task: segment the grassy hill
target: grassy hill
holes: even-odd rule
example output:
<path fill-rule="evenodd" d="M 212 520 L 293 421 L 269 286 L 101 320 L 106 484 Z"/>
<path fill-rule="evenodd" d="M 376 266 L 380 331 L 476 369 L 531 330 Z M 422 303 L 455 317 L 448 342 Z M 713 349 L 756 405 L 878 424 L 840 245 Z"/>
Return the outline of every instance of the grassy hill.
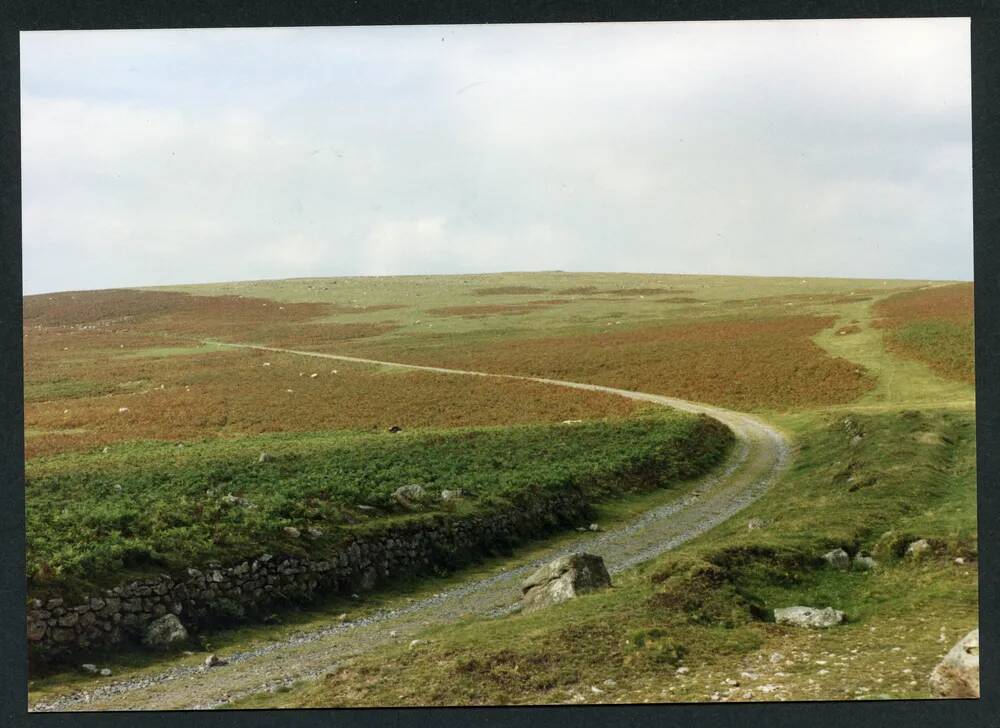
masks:
<path fill-rule="evenodd" d="M 462 471 L 472 495 L 469 505 L 526 488 L 589 482 L 608 522 L 638 506 L 619 488 L 636 462 L 664 465 L 672 478 L 684 477 L 657 443 L 681 443 L 693 420 L 659 415 L 620 397 L 522 382 L 436 375 L 215 346 L 212 342 L 242 342 L 411 363 L 560 378 L 654 392 L 757 412 L 791 434 L 797 449 L 793 467 L 767 495 L 737 517 L 665 556 L 615 578 L 616 587 L 539 613 L 428 630 L 420 647 L 388 646 L 350 660 L 325 679 L 247 700 L 247 707 L 927 697 L 926 674 L 952 643 L 976 623 L 975 433 L 972 284 L 926 281 L 766 278 L 545 272 L 452 276 L 304 279 L 33 296 L 25 299 L 26 409 L 31 565 L 39 584 L 72 581 L 100 569 L 154 568 L 193 556 L 240 555 L 253 545 L 282 547 L 280 527 L 324 521 L 331 535 L 365 503 L 380 509 L 367 520 L 398 518 L 385 501 L 392 487 L 416 477 L 442 485 Z M 768 617 L 771 609 L 801 603 L 844 609 L 848 624 L 822 633 L 777 626 Z M 875 554 L 877 570 L 840 572 L 824 567 L 818 556 L 836 546 Z M 240 650 L 271 633 L 247 627 L 212 637 L 216 649 Z M 222 491 L 261 505 L 252 518 L 206 508 Z M 901 550 L 915 538 L 927 538 L 935 548 L 927 559 L 907 560 Z M 277 454 L 266 479 L 257 478 L 255 454 L 264 448 Z M 305 627 L 327 623 L 321 610 L 291 620 Z M 438 590 L 441 578 L 408 589 Z M 115 484 L 136 495 L 133 500 L 116 497 Z M 763 519 L 766 528 L 747 530 L 749 518 Z M 402 425 L 402 437 L 385 434 L 390 425 Z"/>

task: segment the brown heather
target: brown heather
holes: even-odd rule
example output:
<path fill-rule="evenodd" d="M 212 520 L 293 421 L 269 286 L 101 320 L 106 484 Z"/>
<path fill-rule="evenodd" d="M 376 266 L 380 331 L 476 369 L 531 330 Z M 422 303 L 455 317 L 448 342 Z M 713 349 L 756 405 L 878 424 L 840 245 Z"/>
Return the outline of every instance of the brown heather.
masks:
<path fill-rule="evenodd" d="M 325 310 L 318 304 L 291 305 L 238 297 L 199 297 L 157 292 L 115 291 L 25 299 L 26 457 L 97 448 L 113 443 L 139 439 L 181 440 L 273 432 L 383 429 L 395 424 L 406 428 L 519 424 L 627 416 L 638 405 L 610 395 L 563 390 L 536 383 L 436 375 L 424 372 L 382 372 L 373 367 L 307 359 L 293 355 L 241 350 L 198 349 L 202 336 L 304 349 L 338 346 L 395 328 L 391 323 L 322 324 L 308 321 Z"/>
<path fill-rule="evenodd" d="M 353 348 L 373 356 L 425 364 L 558 378 L 657 393 L 744 409 L 783 409 L 849 402 L 875 386 L 873 381 L 857 364 L 829 356 L 810 338 L 833 323 L 834 317 L 806 316 L 779 316 L 766 319 L 713 321 L 559 337 L 509 338 L 495 344 L 465 343 L 453 336 L 451 342 L 430 335 L 403 348 L 359 341 Z"/>

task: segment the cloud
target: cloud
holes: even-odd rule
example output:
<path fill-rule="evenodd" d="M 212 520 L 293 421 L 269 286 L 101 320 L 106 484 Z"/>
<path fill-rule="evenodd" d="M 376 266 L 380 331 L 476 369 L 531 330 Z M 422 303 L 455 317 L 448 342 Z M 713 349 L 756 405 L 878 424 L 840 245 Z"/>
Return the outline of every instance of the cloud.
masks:
<path fill-rule="evenodd" d="M 22 34 L 22 134 L 25 291 L 309 275 L 433 273 L 540 269 L 971 278 L 971 145 L 968 21 L 963 19 L 839 21 L 51 32 Z"/>

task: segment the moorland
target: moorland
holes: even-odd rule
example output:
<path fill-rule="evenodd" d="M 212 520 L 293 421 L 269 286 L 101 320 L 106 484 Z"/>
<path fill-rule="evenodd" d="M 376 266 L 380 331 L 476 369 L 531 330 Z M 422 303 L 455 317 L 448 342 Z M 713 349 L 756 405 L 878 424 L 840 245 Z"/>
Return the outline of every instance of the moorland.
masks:
<path fill-rule="evenodd" d="M 790 455 L 758 495 L 696 530 L 650 558 L 622 554 L 613 587 L 534 614 L 491 615 L 465 604 L 450 610 L 441 595 L 512 572 L 584 537 L 570 525 L 448 568 L 394 580 L 361 595 L 339 594 L 226 623 L 193 638 L 188 653 L 154 654 L 126 647 L 87 659 L 111 666 L 113 678 L 82 674 L 73 661 L 35 667 L 31 700 L 40 707 L 184 707 L 185 680 L 155 678 L 183 674 L 206 685 L 204 699 L 240 707 L 825 699 L 928 696 L 926 673 L 977 620 L 973 286 L 958 282 L 542 272 L 480 275 L 294 279 L 27 296 L 24 301 L 26 474 L 29 598 L 71 598 L 130 579 L 214 561 L 233 564 L 259 553 L 304 554 L 333 548 L 346 537 L 417 520 L 460 518 L 567 488 L 584 493 L 600 529 L 626 538 L 643 514 L 666 508 L 679 524 L 716 474 L 754 460 L 698 415 L 612 391 L 629 390 L 747 414 L 783 433 Z M 770 610 L 793 602 L 835 606 L 848 616 L 837 629 L 809 631 L 774 624 Z M 391 494 L 412 481 L 432 489 L 461 488 L 461 499 L 401 510 Z M 875 569 L 830 570 L 820 555 L 836 547 L 875 558 Z M 208 675 L 194 670 L 208 651 L 249 656 Z M 417 604 L 431 616 L 403 624 L 394 615 Z M 933 547 L 922 559 L 907 557 L 906 545 L 922 538 Z M 396 364 L 505 376 L 469 376 Z M 279 651 L 283 667 L 256 667 Z M 546 380 L 593 385 L 596 389 L 556 386 Z M 99 692 L 118 681 L 130 689 Z"/>

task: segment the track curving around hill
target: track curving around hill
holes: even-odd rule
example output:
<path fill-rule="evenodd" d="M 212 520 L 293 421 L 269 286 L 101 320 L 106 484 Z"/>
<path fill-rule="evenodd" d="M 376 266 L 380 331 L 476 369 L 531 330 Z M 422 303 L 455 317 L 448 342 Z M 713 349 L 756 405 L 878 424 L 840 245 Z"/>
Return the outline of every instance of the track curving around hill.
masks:
<path fill-rule="evenodd" d="M 515 563 L 488 576 L 475 576 L 433 596 L 401 604 L 343 624 L 332 617 L 330 624 L 237 653 L 219 655 L 229 664 L 207 670 L 194 666 L 174 666 L 152 675 L 127 676 L 90 689 L 31 704 L 31 711 L 207 709 L 333 671 L 340 660 L 392 641 L 407 640 L 427 626 L 445 624 L 467 616 L 499 617 L 512 611 L 520 596 L 520 582 L 537 567 L 562 554 L 583 550 L 602 556 L 611 574 L 619 573 L 674 548 L 720 524 L 761 496 L 788 466 L 792 449 L 786 437 L 776 428 L 749 414 L 665 396 L 584 383 L 537 377 L 469 371 L 248 344 L 212 342 L 223 346 L 456 375 L 526 380 L 570 388 L 602 392 L 714 417 L 728 426 L 736 435 L 736 445 L 725 463 L 701 480 L 687 496 L 650 510 L 624 524 L 604 532 L 583 533 L 527 563 Z"/>

